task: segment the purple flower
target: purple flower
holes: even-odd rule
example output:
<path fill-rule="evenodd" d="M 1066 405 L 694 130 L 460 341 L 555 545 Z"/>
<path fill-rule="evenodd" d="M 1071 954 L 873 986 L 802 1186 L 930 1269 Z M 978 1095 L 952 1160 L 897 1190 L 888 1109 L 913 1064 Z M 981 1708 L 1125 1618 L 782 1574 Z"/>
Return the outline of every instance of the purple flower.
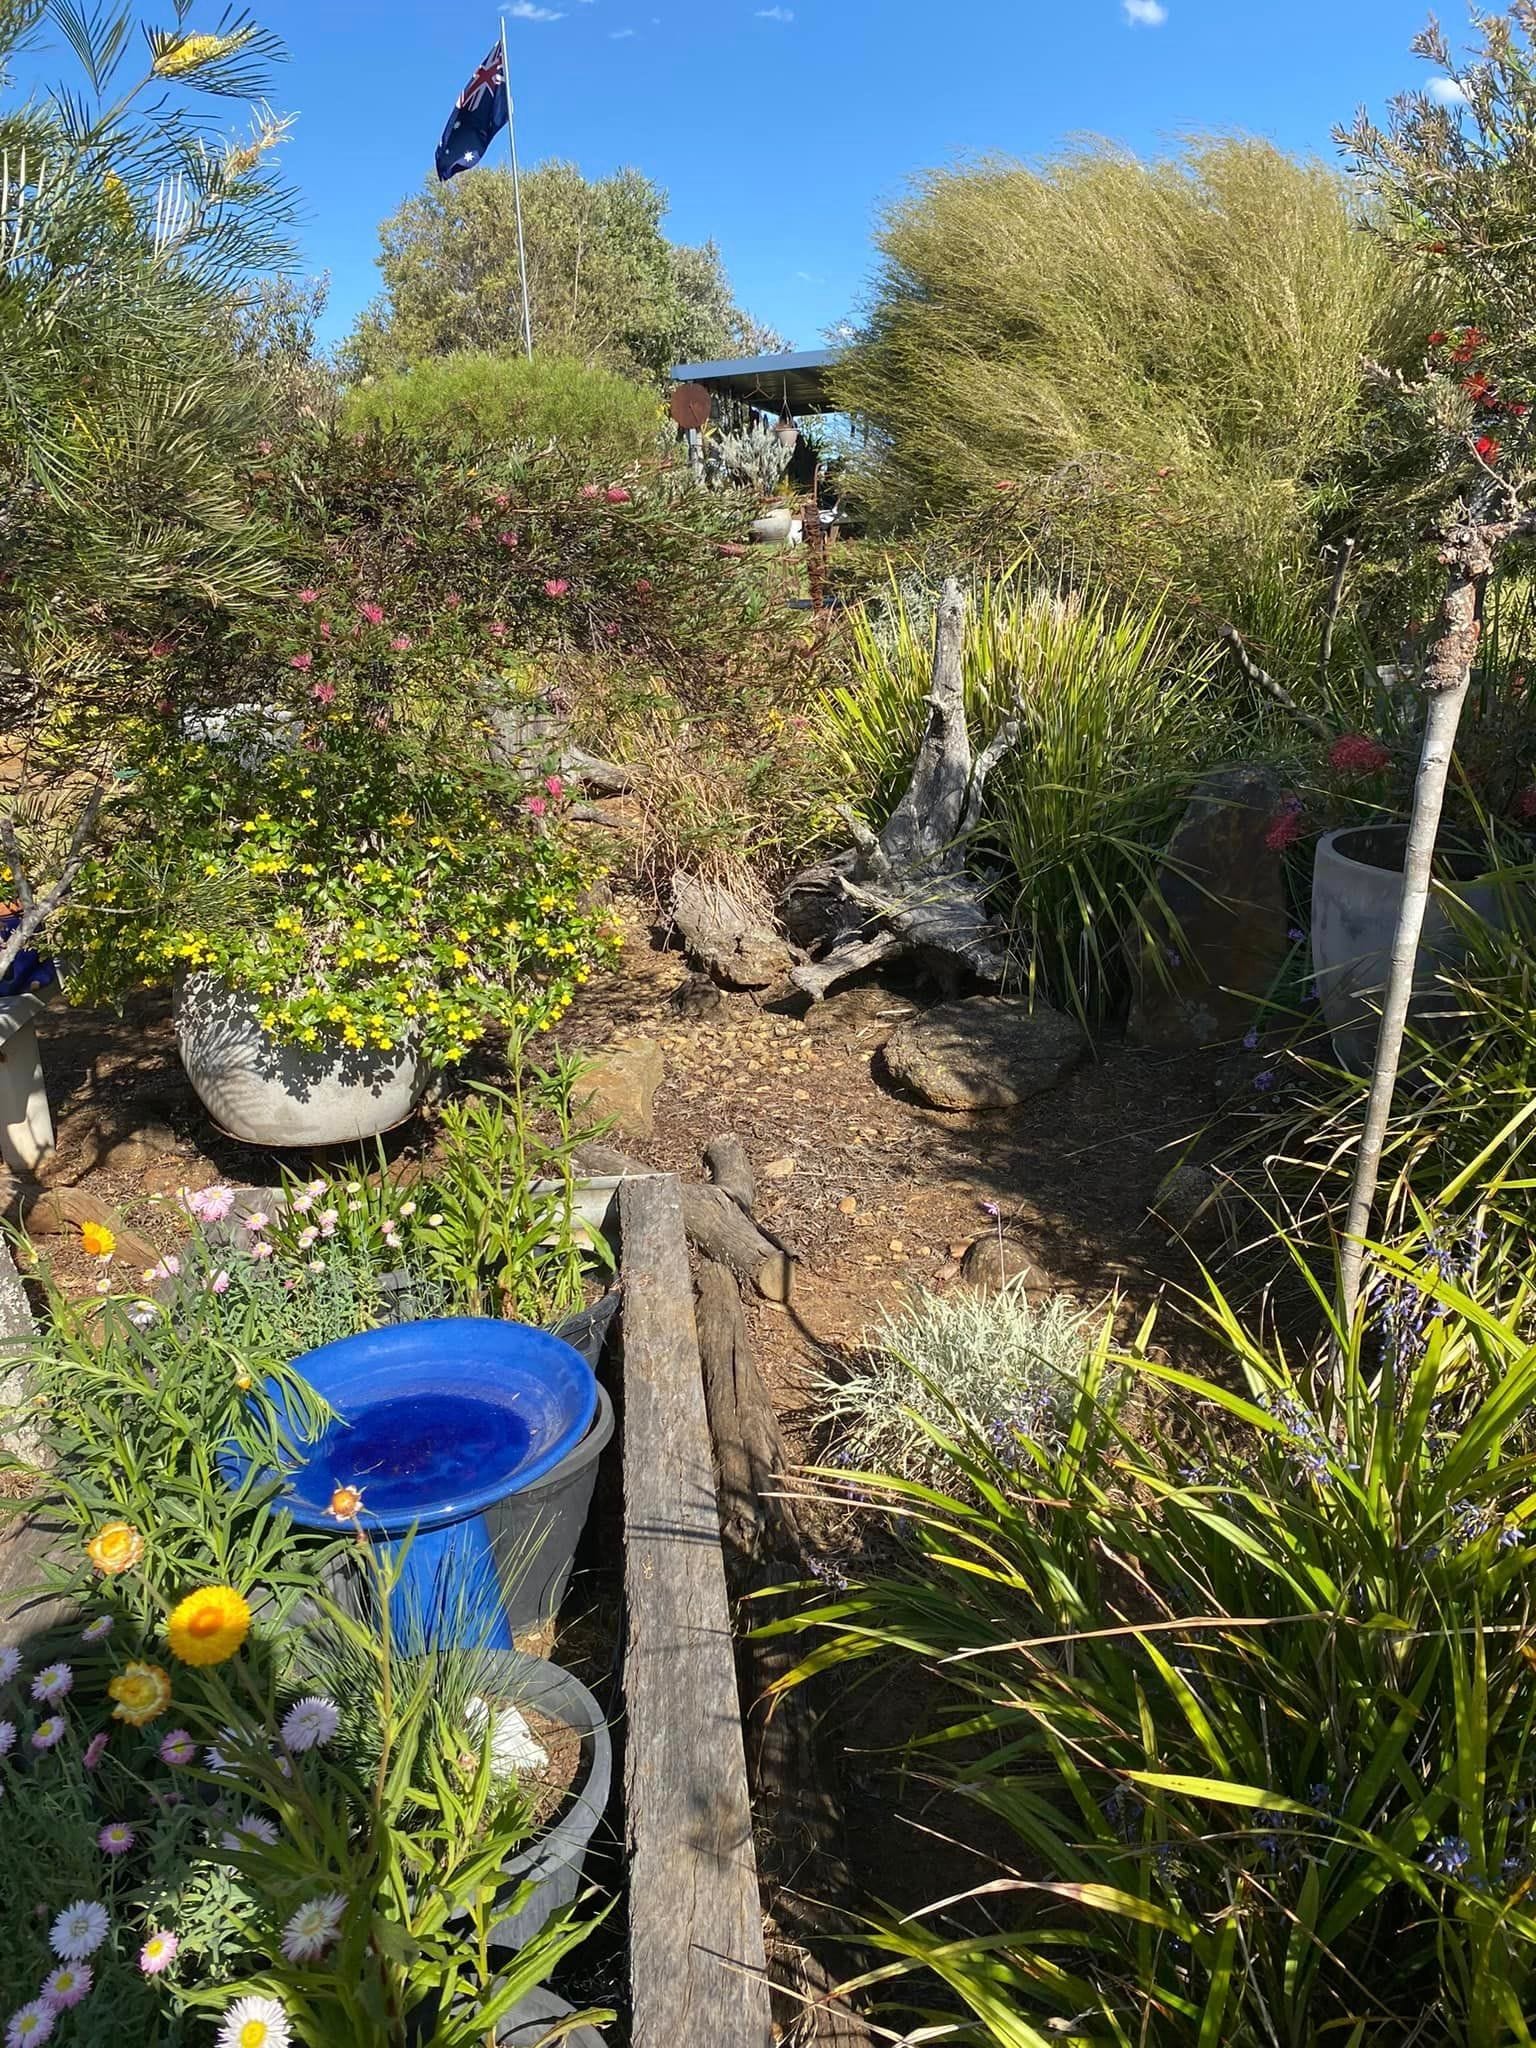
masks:
<path fill-rule="evenodd" d="M 1241 1040 L 1244 1050 L 1253 1051 L 1257 1049 L 1259 1042 L 1259 1033 L 1256 1027 L 1251 1027 Z"/>
<path fill-rule="evenodd" d="M 1277 1078 L 1274 1068 L 1267 1068 L 1255 1075 L 1253 1081 L 1253 1089 L 1263 1092 L 1267 1092 L 1275 1086 Z"/>

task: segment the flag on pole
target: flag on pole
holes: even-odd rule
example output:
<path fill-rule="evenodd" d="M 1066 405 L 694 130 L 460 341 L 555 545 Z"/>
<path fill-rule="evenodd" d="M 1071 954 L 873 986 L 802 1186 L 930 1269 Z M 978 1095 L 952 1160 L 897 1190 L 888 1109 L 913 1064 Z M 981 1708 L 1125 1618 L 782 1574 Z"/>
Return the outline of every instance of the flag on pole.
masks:
<path fill-rule="evenodd" d="M 454 107 L 436 151 L 436 168 L 439 181 L 445 181 L 475 165 L 483 158 L 493 139 L 509 121 L 509 100 L 502 45 L 498 42 L 473 74 Z"/>

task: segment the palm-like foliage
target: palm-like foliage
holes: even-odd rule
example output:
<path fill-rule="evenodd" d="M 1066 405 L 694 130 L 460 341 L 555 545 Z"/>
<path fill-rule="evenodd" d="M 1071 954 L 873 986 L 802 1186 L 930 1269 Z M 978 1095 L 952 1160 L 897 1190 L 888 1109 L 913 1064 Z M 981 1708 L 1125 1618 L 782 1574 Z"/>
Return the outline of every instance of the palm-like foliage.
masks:
<path fill-rule="evenodd" d="M 1215 1294 L 1206 1319 L 1230 1359 L 1231 1384 L 1137 1355 L 1120 1361 L 1147 1402 L 1134 1433 L 1106 1398 L 1108 1332 L 1065 1443 L 1048 1448 L 1019 1435 L 1003 1454 L 961 1433 L 948 1452 L 963 1486 L 946 1492 L 858 1474 L 912 1533 L 911 1568 L 810 1608 L 798 1625 L 826 1637 L 790 1679 L 876 1657 L 922 1665 L 939 1688 L 938 1726 L 909 1755 L 986 1816 L 959 1830 L 994 1847 L 1000 1825 L 1016 1853 L 980 1868 L 975 1892 L 877 1929 L 875 1945 L 896 1959 L 869 1981 L 905 1980 L 935 2038 L 1033 2048 L 1057 2040 L 1310 2048 L 1308 2044 L 1527 2043 L 1536 1941 L 1532 1861 L 1531 1474 L 1526 1408 L 1536 1395 L 1536 1359 L 1521 1303 L 1497 1315 L 1431 1270 L 1382 1253 L 1382 1312 L 1345 1335 L 1337 1389 L 1254 1339 Z"/>

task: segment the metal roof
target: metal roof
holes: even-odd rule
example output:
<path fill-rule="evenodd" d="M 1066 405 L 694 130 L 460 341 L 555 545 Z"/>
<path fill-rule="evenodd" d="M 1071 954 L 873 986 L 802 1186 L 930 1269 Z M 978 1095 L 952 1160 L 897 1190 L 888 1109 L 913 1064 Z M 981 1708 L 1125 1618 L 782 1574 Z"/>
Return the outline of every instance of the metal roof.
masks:
<path fill-rule="evenodd" d="M 826 385 L 826 372 L 840 359 L 838 350 L 828 349 L 676 365 L 671 372 L 674 383 L 697 383 L 774 411 L 786 406 L 791 413 L 801 415 L 834 410 Z"/>

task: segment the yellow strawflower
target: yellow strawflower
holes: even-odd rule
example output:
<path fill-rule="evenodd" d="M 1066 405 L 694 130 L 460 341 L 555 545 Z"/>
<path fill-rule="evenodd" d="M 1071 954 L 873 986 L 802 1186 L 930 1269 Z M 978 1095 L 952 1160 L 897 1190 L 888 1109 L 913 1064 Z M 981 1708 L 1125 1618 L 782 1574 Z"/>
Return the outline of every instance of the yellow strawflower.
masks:
<path fill-rule="evenodd" d="M 171 1702 L 172 1691 L 170 1677 L 161 1666 L 140 1662 L 130 1662 L 120 1675 L 110 1681 L 106 1690 L 116 1703 L 113 1709 L 113 1717 L 135 1726 L 143 1726 L 163 1713 Z"/>
<path fill-rule="evenodd" d="M 81 1225 L 81 1246 L 89 1256 L 104 1259 L 111 1257 L 116 1247 L 116 1235 L 107 1227 L 93 1221 L 87 1221 Z"/>
<path fill-rule="evenodd" d="M 86 1544 L 86 1552 L 93 1566 L 105 1575 L 114 1576 L 120 1575 L 139 1562 L 144 1550 L 144 1537 L 131 1523 L 119 1520 L 106 1523 Z"/>
<path fill-rule="evenodd" d="M 230 1586 L 216 1585 L 198 1589 L 178 1603 L 168 1618 L 167 1633 L 171 1651 L 181 1662 L 195 1666 L 207 1666 L 225 1662 L 238 1651 L 249 1633 L 252 1612 L 243 1596 Z"/>

